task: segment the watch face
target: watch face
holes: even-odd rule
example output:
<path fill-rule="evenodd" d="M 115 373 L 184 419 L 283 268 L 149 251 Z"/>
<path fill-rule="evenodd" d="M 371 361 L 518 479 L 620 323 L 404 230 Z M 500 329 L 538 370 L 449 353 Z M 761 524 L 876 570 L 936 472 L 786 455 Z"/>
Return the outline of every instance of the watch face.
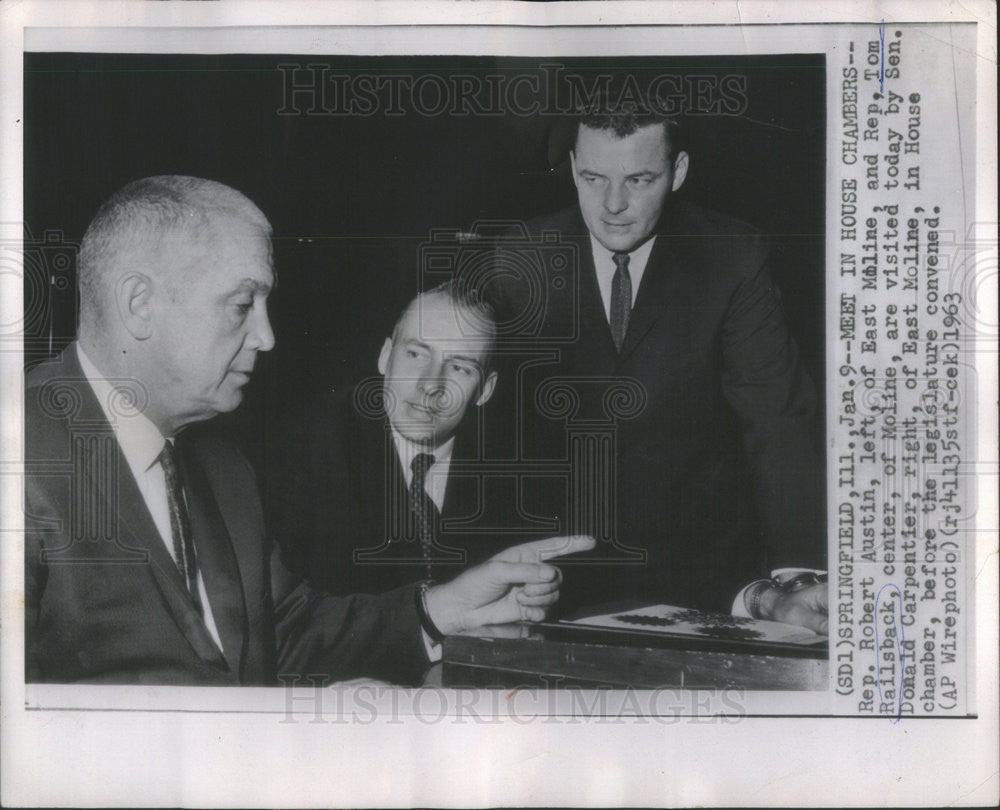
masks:
<path fill-rule="evenodd" d="M 783 580 L 776 579 L 776 587 L 784 593 L 789 593 L 826 581 L 826 575 L 820 575 L 814 572 L 802 572 Z"/>

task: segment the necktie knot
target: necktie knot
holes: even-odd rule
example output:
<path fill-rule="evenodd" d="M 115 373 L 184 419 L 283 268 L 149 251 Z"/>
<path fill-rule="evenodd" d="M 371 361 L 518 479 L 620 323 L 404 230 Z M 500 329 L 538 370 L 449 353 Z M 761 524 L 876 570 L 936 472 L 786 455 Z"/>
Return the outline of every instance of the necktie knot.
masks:
<path fill-rule="evenodd" d="M 629 253 L 617 252 L 613 254 L 613 259 L 618 271 L 628 273 L 629 257 Z"/>
<path fill-rule="evenodd" d="M 165 441 L 162 449 L 156 459 L 161 465 L 168 480 L 176 480 L 177 470 L 173 444 L 169 441 Z"/>
<path fill-rule="evenodd" d="M 414 480 L 419 481 L 421 486 L 426 478 L 426 475 L 430 468 L 435 463 L 436 459 L 433 454 L 423 453 L 419 453 L 411 460 L 411 470 L 413 474 Z"/>

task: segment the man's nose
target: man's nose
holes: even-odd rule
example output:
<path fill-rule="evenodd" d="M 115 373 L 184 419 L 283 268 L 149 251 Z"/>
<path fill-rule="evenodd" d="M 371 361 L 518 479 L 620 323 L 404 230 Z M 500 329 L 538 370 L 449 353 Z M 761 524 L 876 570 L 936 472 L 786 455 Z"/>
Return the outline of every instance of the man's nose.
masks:
<path fill-rule="evenodd" d="M 625 210 L 628 206 L 628 201 L 627 192 L 623 184 L 615 183 L 609 183 L 604 196 L 604 206 L 609 213 L 616 214 Z"/>
<path fill-rule="evenodd" d="M 443 392 L 445 383 L 443 373 L 443 366 L 441 363 L 433 362 L 427 365 L 423 370 L 418 380 L 418 388 L 424 395 L 433 396 L 438 396 Z"/>
<path fill-rule="evenodd" d="M 269 351 L 275 346 L 275 339 L 265 306 L 253 307 L 252 313 L 251 328 L 248 338 L 249 347 L 257 351 Z"/>

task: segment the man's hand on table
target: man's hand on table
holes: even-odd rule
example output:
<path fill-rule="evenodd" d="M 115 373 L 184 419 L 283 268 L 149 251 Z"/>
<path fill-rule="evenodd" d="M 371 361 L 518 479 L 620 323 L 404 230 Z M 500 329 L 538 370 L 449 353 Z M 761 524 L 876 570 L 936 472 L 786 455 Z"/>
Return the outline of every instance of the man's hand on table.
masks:
<path fill-rule="evenodd" d="M 590 536 L 567 536 L 550 538 L 514 546 L 503 551 L 481 564 L 465 571 L 448 583 L 430 587 L 425 594 L 427 612 L 434 624 L 444 636 L 484 625 L 543 620 L 549 607 L 557 601 L 561 577 L 559 570 L 544 561 L 563 555 L 589 550 L 597 544 Z"/>
<path fill-rule="evenodd" d="M 763 592 L 760 597 L 760 616 L 764 619 L 802 626 L 822 634 L 828 634 L 828 587 L 825 581 L 785 593 L 780 588 L 771 588 Z"/>

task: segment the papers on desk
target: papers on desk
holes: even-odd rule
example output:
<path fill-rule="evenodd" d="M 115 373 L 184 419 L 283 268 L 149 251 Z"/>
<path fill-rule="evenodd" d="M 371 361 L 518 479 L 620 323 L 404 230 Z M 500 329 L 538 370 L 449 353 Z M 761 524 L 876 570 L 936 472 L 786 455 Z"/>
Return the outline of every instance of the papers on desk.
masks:
<path fill-rule="evenodd" d="M 666 605 L 651 605 L 627 610 L 564 621 L 559 623 L 573 626 L 606 628 L 615 630 L 659 633 L 666 635 L 708 639 L 788 644 L 803 646 L 825 644 L 828 637 L 799 626 Z"/>

